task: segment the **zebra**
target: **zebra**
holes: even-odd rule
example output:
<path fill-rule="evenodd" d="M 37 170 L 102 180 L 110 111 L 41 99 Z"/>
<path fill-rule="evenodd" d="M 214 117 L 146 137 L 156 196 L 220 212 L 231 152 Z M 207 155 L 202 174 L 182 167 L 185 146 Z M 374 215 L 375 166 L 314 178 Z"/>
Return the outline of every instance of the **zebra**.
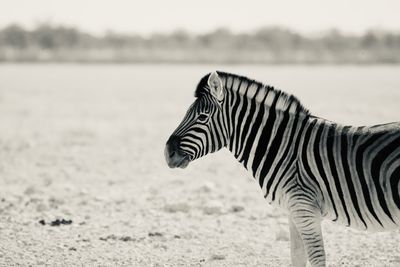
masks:
<path fill-rule="evenodd" d="M 169 138 L 165 148 L 165 158 L 170 168 L 185 168 L 192 161 L 224 147 L 228 148 L 234 156 L 254 177 L 263 191 L 265 199 L 270 203 L 286 209 L 289 215 L 289 228 L 291 244 L 291 258 L 293 266 L 306 266 L 308 260 L 312 266 L 326 266 L 326 259 L 321 228 L 321 219 L 328 219 L 360 230 L 377 231 L 395 230 L 400 224 L 400 123 L 393 123 L 371 126 L 354 127 L 338 124 L 313 115 L 300 102 L 296 97 L 277 89 L 246 77 L 219 71 L 215 71 L 204 76 L 199 82 L 195 91 L 195 100 L 188 110 L 183 120 Z"/>

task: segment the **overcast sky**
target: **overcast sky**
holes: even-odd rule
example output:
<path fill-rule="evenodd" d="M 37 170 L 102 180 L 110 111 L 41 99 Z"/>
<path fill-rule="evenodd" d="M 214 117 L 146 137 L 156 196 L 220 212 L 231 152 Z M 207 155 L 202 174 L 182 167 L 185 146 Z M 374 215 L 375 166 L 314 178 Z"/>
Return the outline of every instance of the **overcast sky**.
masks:
<path fill-rule="evenodd" d="M 285 26 L 304 33 L 312 33 L 331 28 L 336 28 L 346 32 L 355 33 L 360 33 L 369 28 L 379 28 L 400 31 L 400 0 L 270 0 L 249 0 L 245 1 L 233 0 L 158 0 L 146 0 L 140 1 L 128 0 L 0 0 L 0 27 L 13 23 L 18 23 L 24 26 L 31 27 L 39 23 L 46 22 L 76 26 L 93 33 L 100 33 L 110 30 L 125 33 L 140 33 L 167 32 L 177 29 L 185 29 L 192 32 L 205 32 L 220 27 L 227 27 L 235 31 L 248 31 L 264 26 L 272 25 Z"/>

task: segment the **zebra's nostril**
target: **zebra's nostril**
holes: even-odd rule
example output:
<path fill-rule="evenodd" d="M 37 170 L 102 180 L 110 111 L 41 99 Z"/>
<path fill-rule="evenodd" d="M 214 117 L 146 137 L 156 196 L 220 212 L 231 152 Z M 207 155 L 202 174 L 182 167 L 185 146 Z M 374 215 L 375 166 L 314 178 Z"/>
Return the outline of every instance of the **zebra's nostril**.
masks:
<path fill-rule="evenodd" d="M 175 151 L 171 151 L 169 154 L 169 157 L 172 158 L 175 154 L 176 152 Z"/>

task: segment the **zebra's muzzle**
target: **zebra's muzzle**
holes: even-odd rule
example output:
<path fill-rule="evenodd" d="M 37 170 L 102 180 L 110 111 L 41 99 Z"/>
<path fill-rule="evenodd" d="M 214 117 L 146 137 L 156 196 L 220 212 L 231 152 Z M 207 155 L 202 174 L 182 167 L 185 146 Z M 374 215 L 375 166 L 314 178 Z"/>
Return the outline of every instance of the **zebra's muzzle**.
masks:
<path fill-rule="evenodd" d="M 164 153 L 165 154 L 165 158 L 167 163 L 170 168 L 175 168 L 177 167 L 182 168 L 186 168 L 188 165 L 190 161 L 189 156 L 182 152 L 179 148 L 179 138 L 174 136 L 171 136 L 169 140 L 167 141 Z"/>

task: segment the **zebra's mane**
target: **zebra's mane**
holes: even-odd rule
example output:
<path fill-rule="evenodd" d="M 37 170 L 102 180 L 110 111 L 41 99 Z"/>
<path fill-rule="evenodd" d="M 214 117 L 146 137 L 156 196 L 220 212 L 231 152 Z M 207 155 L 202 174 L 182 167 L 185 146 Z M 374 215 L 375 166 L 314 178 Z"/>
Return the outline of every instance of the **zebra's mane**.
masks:
<path fill-rule="evenodd" d="M 234 92 L 238 92 L 243 96 L 246 92 L 247 87 L 247 95 L 250 99 L 255 98 L 257 102 L 261 103 L 262 102 L 267 106 L 271 106 L 273 102 L 276 102 L 275 107 L 276 110 L 293 114 L 303 114 L 310 115 L 309 111 L 301 103 L 295 96 L 258 81 L 243 76 L 219 71 L 217 73 L 221 78 L 227 90 L 231 90 Z M 202 78 L 197 86 L 195 93 L 195 98 L 208 93 L 208 79 L 210 74 L 207 74 Z M 240 86 L 244 84 L 247 86 Z"/>

